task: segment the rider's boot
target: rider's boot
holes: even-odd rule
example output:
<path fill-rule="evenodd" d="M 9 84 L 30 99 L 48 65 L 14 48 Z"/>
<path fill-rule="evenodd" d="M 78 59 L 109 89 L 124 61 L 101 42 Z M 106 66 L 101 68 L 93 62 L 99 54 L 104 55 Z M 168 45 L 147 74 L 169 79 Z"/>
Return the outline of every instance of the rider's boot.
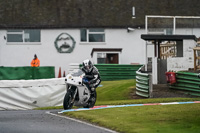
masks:
<path fill-rule="evenodd" d="M 94 87 L 90 89 L 91 95 L 91 97 L 94 97 L 95 89 Z"/>
<path fill-rule="evenodd" d="M 90 91 L 90 101 L 93 101 L 95 94 L 94 95 L 95 88 L 91 88 L 89 89 Z"/>

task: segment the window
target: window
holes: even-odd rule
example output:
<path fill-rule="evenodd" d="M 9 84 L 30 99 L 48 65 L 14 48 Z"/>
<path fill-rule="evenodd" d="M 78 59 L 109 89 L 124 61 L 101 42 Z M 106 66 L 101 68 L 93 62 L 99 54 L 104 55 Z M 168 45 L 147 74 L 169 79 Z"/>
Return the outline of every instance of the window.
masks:
<path fill-rule="evenodd" d="M 166 28 L 165 31 L 165 35 L 173 35 L 173 29 L 171 28 Z"/>
<path fill-rule="evenodd" d="M 105 34 L 104 29 L 82 29 L 80 30 L 81 34 L 80 32 L 81 36 L 81 42 L 105 42 Z"/>
<path fill-rule="evenodd" d="M 8 43 L 15 42 L 19 43 L 22 42 L 20 43 L 33 42 L 40 42 L 40 30 L 31 29 L 27 30 L 29 29 L 25 30 L 7 30 L 7 41 Z"/>
<path fill-rule="evenodd" d="M 97 64 L 106 64 L 106 53 L 97 53 Z"/>
<path fill-rule="evenodd" d="M 97 64 L 119 64 L 119 57 L 118 53 L 97 53 Z"/>

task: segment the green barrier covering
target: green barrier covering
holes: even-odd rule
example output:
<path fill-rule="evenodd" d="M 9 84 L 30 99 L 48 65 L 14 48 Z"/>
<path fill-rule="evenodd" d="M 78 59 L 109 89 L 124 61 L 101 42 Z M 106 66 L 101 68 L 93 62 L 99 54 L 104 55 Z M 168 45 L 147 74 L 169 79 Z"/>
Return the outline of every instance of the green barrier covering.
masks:
<path fill-rule="evenodd" d="M 99 71 L 102 81 L 120 80 L 125 79 L 135 79 L 136 77 L 136 71 L 143 65 L 137 65 L 121 64 L 95 64 L 95 66 Z M 81 64 L 80 67 L 82 66 Z"/>
<path fill-rule="evenodd" d="M 55 78 L 55 68 L 53 67 L 0 67 L 0 80 L 18 80 L 22 79 L 26 80 L 33 79 L 44 79 Z"/>
<path fill-rule="evenodd" d="M 101 79 L 104 81 L 114 80 L 131 79 L 135 79 L 136 77 L 136 71 L 143 65 L 130 65 L 126 64 L 128 65 L 122 64 L 97 64 L 95 65 L 99 71 L 100 75 L 101 75 Z"/>
<path fill-rule="evenodd" d="M 136 72 L 136 94 L 143 97 L 148 97 L 146 98 L 152 97 L 152 89 L 151 76 L 150 74 L 141 72 L 140 69 L 137 71 Z"/>
<path fill-rule="evenodd" d="M 182 71 L 176 73 L 176 83 L 175 83 L 171 85 L 170 86 L 171 89 L 175 89 L 182 90 L 191 95 L 200 96 L 200 77 L 198 75 L 200 74 L 196 73 L 186 72 L 180 72 Z"/>

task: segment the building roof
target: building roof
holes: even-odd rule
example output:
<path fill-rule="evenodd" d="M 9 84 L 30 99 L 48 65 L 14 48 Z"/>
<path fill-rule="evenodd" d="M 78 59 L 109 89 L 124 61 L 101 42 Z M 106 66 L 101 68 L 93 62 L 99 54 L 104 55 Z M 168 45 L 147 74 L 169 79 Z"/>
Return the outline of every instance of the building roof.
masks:
<path fill-rule="evenodd" d="M 136 27 L 144 28 L 145 24 L 145 15 L 156 15 L 179 16 L 196 16 L 200 15 L 200 10 L 199 6 L 200 2 L 199 0 L 163 0 L 161 3 L 160 0 L 0 0 L 0 29 L 9 28 L 91 28 L 96 27 L 107 28 L 124 28 L 129 27 L 138 28 Z M 135 18 L 132 18 L 132 7 L 135 7 Z M 191 24 L 200 27 L 199 22 L 194 22 Z M 184 26 L 181 22 L 179 26 Z M 161 21 L 160 24 L 164 24 Z"/>

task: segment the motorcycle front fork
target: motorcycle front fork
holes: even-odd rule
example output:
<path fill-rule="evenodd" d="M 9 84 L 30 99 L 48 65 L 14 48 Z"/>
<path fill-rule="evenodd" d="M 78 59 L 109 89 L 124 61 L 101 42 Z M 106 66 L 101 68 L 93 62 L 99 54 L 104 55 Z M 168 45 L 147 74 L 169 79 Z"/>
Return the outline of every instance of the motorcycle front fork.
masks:
<path fill-rule="evenodd" d="M 77 92 L 77 88 L 75 88 L 75 90 L 71 90 L 72 101 L 71 102 L 72 104 L 75 100 Z M 74 91 L 74 93 L 72 92 Z"/>

